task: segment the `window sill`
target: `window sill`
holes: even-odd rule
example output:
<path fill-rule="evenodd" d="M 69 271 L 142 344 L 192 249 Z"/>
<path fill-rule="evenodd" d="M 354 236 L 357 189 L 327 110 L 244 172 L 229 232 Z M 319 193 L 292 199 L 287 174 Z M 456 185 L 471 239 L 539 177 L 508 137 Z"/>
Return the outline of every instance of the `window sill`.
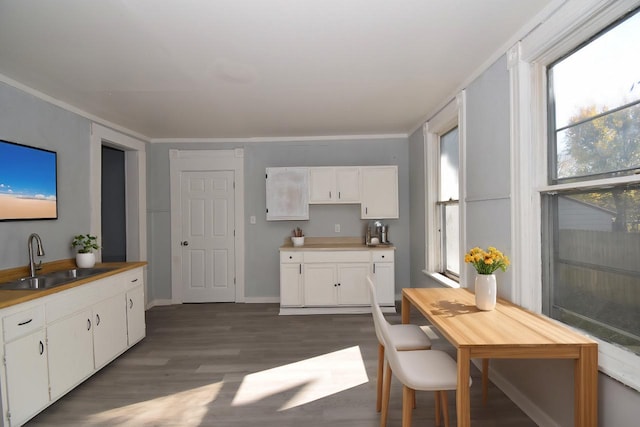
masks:
<path fill-rule="evenodd" d="M 440 273 L 423 270 L 423 273 L 427 276 L 431 278 L 440 284 L 447 287 L 454 288 L 460 288 L 460 284 L 457 282 L 445 276 Z"/>

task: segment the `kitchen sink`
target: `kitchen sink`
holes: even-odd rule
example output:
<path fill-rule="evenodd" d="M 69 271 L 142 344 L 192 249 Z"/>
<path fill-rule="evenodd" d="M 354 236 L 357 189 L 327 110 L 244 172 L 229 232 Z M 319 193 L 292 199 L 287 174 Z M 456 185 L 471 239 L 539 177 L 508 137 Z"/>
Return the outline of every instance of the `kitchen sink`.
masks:
<path fill-rule="evenodd" d="M 98 268 L 74 269 L 64 270 L 52 272 L 32 277 L 26 277 L 10 282 L 0 283 L 0 290 L 42 290 L 54 288 L 78 280 L 107 272 L 114 269 L 107 267 L 96 267 Z"/>

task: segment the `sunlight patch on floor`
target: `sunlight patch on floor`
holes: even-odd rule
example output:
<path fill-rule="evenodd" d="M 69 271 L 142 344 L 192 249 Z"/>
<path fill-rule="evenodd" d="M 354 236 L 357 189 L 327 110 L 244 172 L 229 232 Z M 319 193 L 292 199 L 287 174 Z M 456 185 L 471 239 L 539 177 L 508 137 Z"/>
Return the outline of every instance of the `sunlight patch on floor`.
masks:
<path fill-rule="evenodd" d="M 245 376 L 232 402 L 232 406 L 238 406 L 247 405 L 295 388 L 300 388 L 293 397 L 280 408 L 281 411 L 305 404 L 346 390 L 368 382 L 368 378 L 359 346 L 355 346 L 341 350 L 278 367 L 250 374 Z"/>
<path fill-rule="evenodd" d="M 179 419 L 181 427 L 193 427 L 200 426 L 203 419 L 209 410 L 209 406 L 217 397 L 223 386 L 223 382 L 218 382 L 155 399 L 121 407 L 106 411 L 93 415 L 87 419 L 87 425 L 102 423 L 117 425 L 160 425 L 168 420 Z"/>

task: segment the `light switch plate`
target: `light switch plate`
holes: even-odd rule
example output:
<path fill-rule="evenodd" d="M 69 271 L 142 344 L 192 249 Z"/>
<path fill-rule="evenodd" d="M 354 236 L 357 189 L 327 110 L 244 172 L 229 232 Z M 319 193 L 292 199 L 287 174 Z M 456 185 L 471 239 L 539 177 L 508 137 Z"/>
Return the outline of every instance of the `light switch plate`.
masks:
<path fill-rule="evenodd" d="M 340 224 L 335 224 L 334 228 L 335 232 L 336 233 L 340 233 L 341 229 L 341 228 Z"/>

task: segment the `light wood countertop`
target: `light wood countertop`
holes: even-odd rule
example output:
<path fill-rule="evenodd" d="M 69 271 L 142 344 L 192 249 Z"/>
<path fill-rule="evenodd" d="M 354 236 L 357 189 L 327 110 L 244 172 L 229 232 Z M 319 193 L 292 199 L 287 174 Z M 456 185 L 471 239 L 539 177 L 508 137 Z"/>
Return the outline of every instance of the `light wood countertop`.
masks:
<path fill-rule="evenodd" d="M 374 246 L 369 246 L 364 243 L 364 238 L 360 237 L 305 237 L 305 242 L 303 246 L 295 247 L 293 245 L 290 238 L 285 239 L 284 244 L 278 249 L 289 251 L 338 251 L 342 250 L 346 251 L 363 250 L 394 250 L 397 248 L 391 244 L 381 244 Z"/>
<path fill-rule="evenodd" d="M 90 282 L 117 274 L 140 267 L 146 266 L 148 262 L 120 262 L 116 263 L 97 263 L 95 268 L 113 268 L 106 272 L 89 277 L 76 280 L 72 282 L 49 289 L 33 290 L 0 290 L 0 309 L 8 307 L 83 285 Z M 42 269 L 38 271 L 38 274 L 43 274 L 76 268 L 74 259 L 68 259 L 44 263 Z M 0 283 L 10 282 L 25 277 L 29 277 L 29 270 L 27 266 L 0 271 Z"/>

